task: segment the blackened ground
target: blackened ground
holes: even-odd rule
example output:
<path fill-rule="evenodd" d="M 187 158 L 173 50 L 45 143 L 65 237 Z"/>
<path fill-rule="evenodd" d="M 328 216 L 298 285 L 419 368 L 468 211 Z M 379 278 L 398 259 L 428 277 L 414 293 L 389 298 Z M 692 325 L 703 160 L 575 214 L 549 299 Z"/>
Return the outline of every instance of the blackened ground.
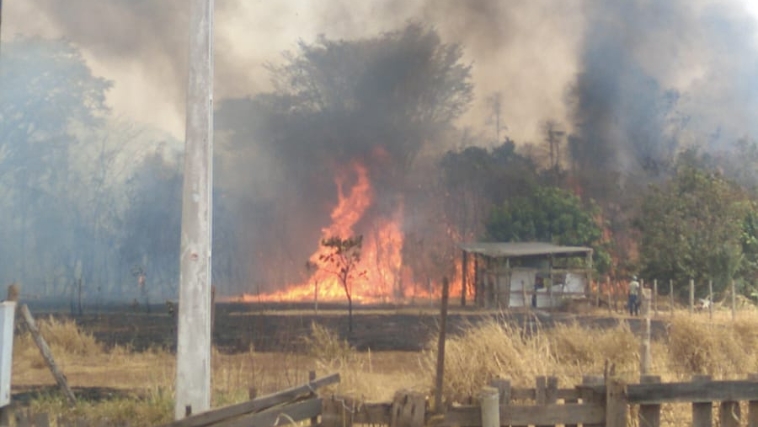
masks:
<path fill-rule="evenodd" d="M 345 306 L 321 304 L 317 315 L 310 304 L 218 304 L 214 329 L 214 343 L 220 350 L 227 353 L 246 351 L 252 346 L 256 351 L 299 351 L 303 349 L 303 339 L 309 335 L 313 322 L 334 330 L 360 350 L 420 351 L 438 334 L 439 315 L 435 309 L 428 307 L 359 306 L 353 310 L 353 334 L 348 333 L 348 315 Z M 51 314 L 57 317 L 73 317 L 80 326 L 108 346 L 128 345 L 137 350 L 159 347 L 175 350 L 176 344 L 176 318 L 170 315 L 165 306 L 153 306 L 148 314 L 144 306 L 135 309 L 125 304 L 87 310 L 80 316 L 55 310 L 51 307 L 30 305 L 36 317 L 42 317 Z M 527 331 L 534 330 L 537 325 L 546 328 L 559 324 L 576 322 L 585 327 L 610 328 L 627 321 L 634 333 L 641 334 L 644 327 L 644 319 L 559 312 L 531 311 L 480 312 L 469 308 L 453 307 L 448 319 L 449 333 L 455 334 L 467 327 L 495 317 Z M 652 333 L 654 338 L 664 337 L 666 333 L 666 320 L 652 320 Z"/>

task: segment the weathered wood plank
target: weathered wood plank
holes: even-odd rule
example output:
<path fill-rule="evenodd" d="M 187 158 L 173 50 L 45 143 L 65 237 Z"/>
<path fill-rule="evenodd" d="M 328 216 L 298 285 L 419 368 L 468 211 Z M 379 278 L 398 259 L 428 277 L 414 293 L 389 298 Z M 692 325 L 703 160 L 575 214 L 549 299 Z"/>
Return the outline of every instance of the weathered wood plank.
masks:
<path fill-rule="evenodd" d="M 601 376 L 588 375 L 583 377 L 582 385 L 586 387 L 582 388 L 578 388 L 583 404 L 594 404 L 604 409 L 605 409 L 605 397 L 604 378 Z M 605 421 L 605 415 L 604 413 L 602 421 L 595 423 L 588 422 L 582 425 L 586 427 L 598 427 L 603 425 Z M 595 385 L 600 385 L 604 388 L 602 393 L 597 393 L 588 387 Z"/>
<path fill-rule="evenodd" d="M 214 427 L 238 427 L 261 426 L 288 425 L 300 421 L 309 419 L 320 414 L 322 410 L 322 398 L 312 398 L 307 400 L 278 407 L 269 408 L 264 411 L 256 413 L 252 413 L 233 419 L 214 423 Z"/>
<path fill-rule="evenodd" d="M 644 404 L 640 405 L 638 417 L 638 426 L 651 427 L 660 427 L 661 409 L 661 404 Z M 662 377 L 654 375 L 645 375 L 641 377 L 641 383 L 660 383 Z"/>
<path fill-rule="evenodd" d="M 602 406 L 595 404 L 553 404 L 549 405 L 505 405 L 500 407 L 500 425 L 521 426 L 543 424 L 602 424 L 605 420 L 605 410 Z M 480 427 L 482 423 L 480 410 L 479 406 L 468 406 L 464 407 L 454 407 L 449 410 L 442 425 L 464 427 Z"/>
<path fill-rule="evenodd" d="M 76 399 L 72 391 L 68 385 L 66 378 L 60 370 L 55 362 L 50 349 L 47 343 L 42 336 L 34 319 L 26 304 L 22 304 L 19 308 L 23 318 L 26 323 L 34 341 L 55 379 L 57 383 L 67 400 L 70 407 L 76 405 Z"/>
<path fill-rule="evenodd" d="M 606 427 L 626 427 L 628 408 L 628 404 L 626 400 L 626 384 L 618 380 L 612 379 L 606 383 Z"/>
<path fill-rule="evenodd" d="M 254 400 L 194 415 L 172 423 L 164 425 L 164 427 L 201 427 L 216 423 L 226 419 L 236 417 L 250 413 L 260 411 L 270 407 L 291 401 L 301 396 L 314 392 L 319 388 L 340 382 L 340 375 L 336 373 L 328 376 L 317 379 L 307 384 L 290 388 L 279 392 L 263 396 Z"/>
<path fill-rule="evenodd" d="M 758 427 L 758 396 L 753 400 L 749 401 L 748 406 L 748 427 Z M 748 381 L 758 381 L 758 374 L 753 373 L 748 376 Z M 732 281 L 732 286 L 734 286 L 734 281 Z M 734 287 L 731 288 L 734 289 Z"/>
<path fill-rule="evenodd" d="M 535 388 L 511 388 L 511 400 L 536 400 L 536 392 Z M 560 388 L 555 391 L 556 393 L 556 398 L 559 400 L 578 399 L 580 396 L 580 391 L 575 388 L 569 389 L 560 389 Z"/>
<path fill-rule="evenodd" d="M 417 393 L 400 391 L 395 394 L 392 406 L 390 427 L 421 427 L 424 425 L 425 415 L 426 400 L 424 395 Z"/>
<path fill-rule="evenodd" d="M 755 399 L 758 394 L 758 382 L 744 381 L 715 381 L 703 383 L 689 383 L 635 384 L 627 385 L 627 396 L 629 404 L 683 403 L 694 402 L 739 401 Z M 576 387 L 599 393 L 605 392 L 605 386 L 588 386 L 582 385 Z"/>
<path fill-rule="evenodd" d="M 711 427 L 713 423 L 713 403 L 710 401 L 707 402 L 695 403 L 692 404 L 692 423 L 693 427 Z M 697 375 L 693 377 L 693 382 L 708 383 L 711 381 L 711 377 L 706 375 Z"/>

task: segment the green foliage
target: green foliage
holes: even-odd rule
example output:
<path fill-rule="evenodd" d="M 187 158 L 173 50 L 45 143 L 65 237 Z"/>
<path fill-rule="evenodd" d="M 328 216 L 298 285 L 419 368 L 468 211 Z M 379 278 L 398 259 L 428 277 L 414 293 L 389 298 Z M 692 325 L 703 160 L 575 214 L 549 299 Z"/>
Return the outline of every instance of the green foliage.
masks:
<path fill-rule="evenodd" d="M 716 291 L 723 289 L 738 272 L 745 274 L 755 274 L 758 256 L 757 211 L 755 205 L 743 190 L 720 174 L 701 167 L 690 152 L 680 158 L 675 177 L 670 181 L 658 186 L 651 186 L 642 203 L 640 217 L 636 224 L 641 233 L 640 258 L 642 274 L 664 280 L 673 279 L 682 294 L 686 292 L 688 280 L 693 278 L 697 284 L 703 284 L 712 279 Z M 696 286 L 696 291 L 700 296 L 706 293 L 706 286 Z"/>
<path fill-rule="evenodd" d="M 601 243 L 602 231 L 595 218 L 599 211 L 598 207 L 591 201 L 586 205 L 575 195 L 558 187 L 537 187 L 531 195 L 512 198 L 493 211 L 486 225 L 487 239 L 508 242 L 531 241 L 549 242 L 562 245 L 577 245 L 594 247 L 595 265 L 600 273 L 608 269 L 610 257 Z"/>

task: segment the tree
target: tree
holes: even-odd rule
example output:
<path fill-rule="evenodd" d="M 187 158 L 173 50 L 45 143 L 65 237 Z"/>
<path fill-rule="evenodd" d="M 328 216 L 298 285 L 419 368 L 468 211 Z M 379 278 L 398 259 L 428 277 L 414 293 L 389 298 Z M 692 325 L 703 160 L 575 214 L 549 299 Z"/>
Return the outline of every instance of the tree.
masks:
<path fill-rule="evenodd" d="M 332 266 L 330 271 L 336 276 L 343 288 L 348 301 L 349 320 L 349 333 L 352 334 L 353 327 L 352 314 L 352 283 L 354 280 L 365 276 L 366 272 L 358 269 L 361 256 L 361 252 L 363 235 L 349 237 L 344 239 L 337 237 L 332 237 L 322 240 L 321 244 L 331 252 L 320 256 L 320 260 Z"/>
<path fill-rule="evenodd" d="M 640 249 L 641 270 L 644 275 L 664 280 L 671 279 L 677 283 L 681 294 L 686 294 L 688 279 L 694 279 L 699 285 L 713 279 L 715 291 L 721 291 L 739 270 L 745 269 L 755 260 L 756 250 L 755 205 L 740 187 L 725 178 L 718 172 L 704 168 L 694 152 L 685 152 L 679 159 L 675 177 L 668 182 L 650 187 L 642 202 L 641 213 L 636 224 L 641 236 Z M 697 290 L 698 295 L 705 295 L 706 290 L 700 286 Z"/>
<path fill-rule="evenodd" d="M 69 190 L 78 188 L 76 176 L 81 165 L 72 164 L 76 142 L 85 134 L 101 126 L 108 110 L 105 104 L 105 95 L 110 85 L 108 81 L 94 76 L 76 48 L 66 41 L 22 37 L 3 44 L 3 65 L 0 70 L 0 192 L 4 204 L 0 217 L 4 225 L 3 272 L 11 278 L 55 286 L 60 275 L 71 285 L 75 284 L 73 274 L 78 245 L 90 232 L 87 223 L 77 216 L 76 203 Z"/>
<path fill-rule="evenodd" d="M 569 192 L 555 187 L 537 187 L 531 195 L 510 199 L 494 210 L 486 224 L 486 235 L 489 240 L 508 242 L 531 241 L 549 242 L 562 245 L 575 245 L 588 246 L 594 249 L 595 268 L 602 273 L 609 268 L 610 258 L 602 242 L 602 230 L 595 219 L 600 209 L 591 201 L 584 205 L 580 198 Z"/>
<path fill-rule="evenodd" d="M 254 271 L 261 273 L 267 270 L 299 271 L 301 263 L 315 248 L 301 244 L 304 240 L 319 244 L 322 226 L 330 221 L 330 209 L 337 201 L 334 176 L 352 162 L 361 162 L 368 170 L 377 201 L 364 216 L 368 218 L 391 218 L 410 203 L 408 177 L 415 169 L 421 152 L 447 142 L 454 121 L 467 109 L 472 99 L 471 66 L 463 62 L 463 50 L 460 45 L 444 43 L 435 29 L 411 22 L 398 30 L 360 39 L 336 40 L 321 36 L 313 42 L 300 42 L 294 51 L 286 54 L 283 64 L 269 66 L 276 89 L 252 98 L 226 100 L 219 105 L 216 124 L 221 142 L 218 156 L 228 162 L 219 171 L 219 185 L 235 190 L 234 196 L 240 201 L 238 216 L 251 226 L 245 231 L 256 236 L 248 241 L 271 242 L 269 251 L 256 251 Z M 258 279 L 277 286 L 288 283 L 269 274 Z M 357 233 L 369 234 L 371 220 L 360 223 Z"/>

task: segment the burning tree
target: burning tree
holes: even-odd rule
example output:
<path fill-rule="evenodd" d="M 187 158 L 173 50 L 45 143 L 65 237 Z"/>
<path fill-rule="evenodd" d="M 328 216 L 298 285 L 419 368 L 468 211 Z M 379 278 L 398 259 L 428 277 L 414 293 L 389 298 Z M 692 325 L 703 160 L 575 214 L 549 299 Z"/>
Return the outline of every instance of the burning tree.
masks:
<path fill-rule="evenodd" d="M 322 240 L 321 245 L 329 250 L 328 253 L 320 255 L 319 259 L 326 264 L 330 266 L 329 271 L 337 277 L 343 288 L 348 301 L 349 327 L 349 333 L 352 334 L 352 302 L 351 285 L 353 280 L 365 276 L 366 272 L 358 269 L 361 257 L 361 252 L 363 235 L 349 237 L 344 239 L 337 237 L 332 237 Z"/>

